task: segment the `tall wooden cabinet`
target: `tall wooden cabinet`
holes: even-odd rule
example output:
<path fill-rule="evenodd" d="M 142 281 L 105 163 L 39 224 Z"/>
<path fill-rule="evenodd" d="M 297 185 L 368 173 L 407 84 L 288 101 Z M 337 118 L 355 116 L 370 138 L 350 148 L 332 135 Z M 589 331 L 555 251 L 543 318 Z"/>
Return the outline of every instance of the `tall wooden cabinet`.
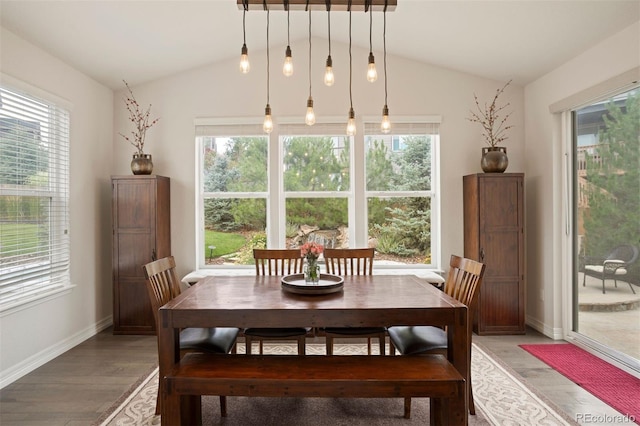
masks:
<path fill-rule="evenodd" d="M 486 264 L 486 268 L 480 293 L 474 321 L 474 331 L 480 335 L 499 334 L 525 334 L 525 328 L 524 211 L 524 173 L 485 173 L 463 176 L 464 211 L 464 256 Z"/>
<path fill-rule="evenodd" d="M 114 334 L 155 334 L 154 318 L 146 288 L 143 265 L 155 259 L 171 255 L 170 228 L 170 178 L 154 175 L 112 176 L 113 259 L 112 263 L 113 285 L 113 312 Z"/>

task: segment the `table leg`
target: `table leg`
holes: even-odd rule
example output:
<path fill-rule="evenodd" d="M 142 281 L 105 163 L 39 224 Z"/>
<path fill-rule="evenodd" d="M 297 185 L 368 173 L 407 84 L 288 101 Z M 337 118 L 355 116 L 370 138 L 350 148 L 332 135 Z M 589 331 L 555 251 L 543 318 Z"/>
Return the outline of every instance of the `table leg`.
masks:
<path fill-rule="evenodd" d="M 159 385 L 160 389 L 159 393 L 161 400 L 160 408 L 162 423 L 171 425 L 174 424 L 179 424 L 180 414 L 180 404 L 179 397 L 170 396 L 164 379 L 178 361 L 180 356 L 179 349 L 179 330 L 175 329 L 170 326 L 169 316 L 170 312 L 162 309 L 159 311 L 160 319 L 159 323 L 163 325 L 157 330 L 158 334 L 159 374 Z"/>
<path fill-rule="evenodd" d="M 465 380 L 465 384 L 463 390 L 458 398 L 443 403 L 443 415 L 449 419 L 443 423 L 449 424 L 462 425 L 468 425 L 468 403 L 470 360 L 469 325 L 468 323 L 469 319 L 467 307 L 456 309 L 456 322 L 448 327 L 448 339 L 449 343 L 448 356 L 449 360 L 460 373 Z"/>

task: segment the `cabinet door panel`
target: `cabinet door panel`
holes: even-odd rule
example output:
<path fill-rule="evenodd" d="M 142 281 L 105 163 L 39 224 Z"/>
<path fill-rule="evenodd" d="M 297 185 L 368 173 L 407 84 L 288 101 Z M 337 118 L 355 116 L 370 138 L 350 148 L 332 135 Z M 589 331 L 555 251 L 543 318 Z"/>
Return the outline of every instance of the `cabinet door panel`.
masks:
<path fill-rule="evenodd" d="M 483 283 L 481 298 L 481 309 L 483 313 L 483 325 L 485 329 L 494 331 L 499 330 L 519 329 L 520 319 L 520 304 L 519 283 L 516 281 L 488 281 Z"/>
<path fill-rule="evenodd" d="M 119 322 L 126 325 L 128 329 L 132 330 L 138 327 L 142 330 L 154 329 L 155 325 L 148 294 L 144 280 L 121 280 L 119 284 L 120 285 L 119 298 Z"/>
<path fill-rule="evenodd" d="M 152 234 L 148 233 L 120 233 L 117 241 L 119 257 L 113 260 L 117 263 L 117 271 L 119 278 L 138 278 L 143 279 L 144 277 L 142 266 L 152 260 L 152 252 L 154 245 L 154 239 Z"/>
<path fill-rule="evenodd" d="M 483 234 L 482 239 L 482 248 L 484 251 L 484 258 L 482 261 L 487 265 L 484 276 L 488 278 L 495 277 L 506 277 L 517 280 L 519 279 L 520 271 L 520 260 L 521 256 L 520 249 L 520 232 L 496 232 Z"/>
<path fill-rule="evenodd" d="M 140 183 L 118 184 L 117 191 L 117 195 L 116 216 L 118 221 L 116 225 L 117 229 L 122 229 L 141 228 L 148 229 L 153 226 L 155 209 L 152 208 L 155 197 L 151 186 L 146 182 Z"/>

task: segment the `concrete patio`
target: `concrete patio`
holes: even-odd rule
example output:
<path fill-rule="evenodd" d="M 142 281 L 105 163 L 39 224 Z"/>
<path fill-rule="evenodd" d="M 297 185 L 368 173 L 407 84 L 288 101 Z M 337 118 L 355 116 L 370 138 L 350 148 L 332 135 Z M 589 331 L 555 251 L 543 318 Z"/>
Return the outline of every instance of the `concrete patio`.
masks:
<path fill-rule="evenodd" d="M 640 287 L 633 285 L 637 294 L 633 294 L 627 283 L 619 280 L 616 288 L 613 280 L 607 280 L 605 284 L 606 293 L 602 294 L 602 283 L 599 279 L 587 276 L 586 285 L 582 286 L 582 274 L 579 273 L 578 300 L 579 305 L 578 322 L 578 331 L 582 334 L 609 346 L 634 358 L 640 360 Z"/>

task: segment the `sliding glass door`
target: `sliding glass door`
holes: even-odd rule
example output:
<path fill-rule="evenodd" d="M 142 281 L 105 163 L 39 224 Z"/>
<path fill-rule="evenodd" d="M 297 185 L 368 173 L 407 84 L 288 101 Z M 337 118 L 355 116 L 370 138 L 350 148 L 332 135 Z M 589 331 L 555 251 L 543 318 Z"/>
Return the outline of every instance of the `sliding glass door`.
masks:
<path fill-rule="evenodd" d="M 638 365 L 640 358 L 640 260 L 638 254 L 640 237 L 640 91 L 636 88 L 601 102 L 597 102 L 573 111 L 573 173 L 574 249 L 574 301 L 573 330 L 580 338 L 602 351 L 630 365 Z"/>

